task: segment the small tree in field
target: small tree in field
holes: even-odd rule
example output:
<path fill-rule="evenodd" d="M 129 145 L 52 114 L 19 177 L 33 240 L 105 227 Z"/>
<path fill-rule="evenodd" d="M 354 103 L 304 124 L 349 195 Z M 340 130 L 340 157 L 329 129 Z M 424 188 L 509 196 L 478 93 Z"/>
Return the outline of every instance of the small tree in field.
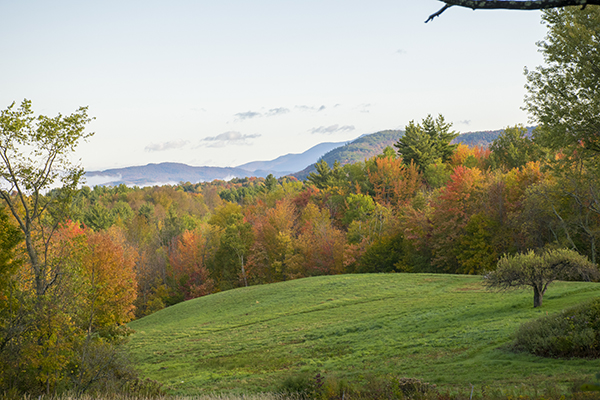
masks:
<path fill-rule="evenodd" d="M 484 276 L 488 288 L 508 289 L 529 286 L 533 288 L 534 294 L 534 308 L 542 305 L 543 296 L 550 284 L 554 281 L 559 279 L 579 277 L 588 281 L 600 276 L 596 265 L 590 262 L 588 258 L 572 250 L 566 249 L 558 249 L 537 253 L 532 250 L 526 253 L 517 254 L 513 256 L 505 255 L 498 261 L 497 269 Z"/>

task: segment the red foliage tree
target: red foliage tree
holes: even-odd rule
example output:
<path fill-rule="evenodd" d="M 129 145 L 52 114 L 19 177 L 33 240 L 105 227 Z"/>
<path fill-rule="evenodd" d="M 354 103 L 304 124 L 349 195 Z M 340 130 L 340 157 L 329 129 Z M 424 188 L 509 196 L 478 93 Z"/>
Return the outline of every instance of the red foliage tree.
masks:
<path fill-rule="evenodd" d="M 432 264 L 439 270 L 447 272 L 459 272 L 461 263 L 456 259 L 459 239 L 464 233 L 464 229 L 476 209 L 477 195 L 481 193 L 481 186 L 483 182 L 483 174 L 479 169 L 457 166 L 454 170 L 448 183 L 432 201 L 431 228 L 431 238 Z"/>

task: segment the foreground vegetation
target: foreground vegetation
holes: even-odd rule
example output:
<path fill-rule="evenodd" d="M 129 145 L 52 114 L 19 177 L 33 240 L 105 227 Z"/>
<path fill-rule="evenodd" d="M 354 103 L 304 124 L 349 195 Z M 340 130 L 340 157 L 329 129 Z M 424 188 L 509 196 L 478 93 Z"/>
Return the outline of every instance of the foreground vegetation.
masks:
<path fill-rule="evenodd" d="M 136 333 L 131 337 L 130 348 L 144 376 L 162 382 L 169 393 L 184 395 L 224 391 L 229 393 L 279 391 L 291 377 L 318 375 L 357 386 L 367 385 L 370 380 L 389 376 L 418 378 L 437 385 L 439 389 L 465 394 L 474 384 L 478 392 L 526 386 L 542 388 L 552 384 L 567 392 L 574 383 L 591 378 L 600 368 L 600 360 L 542 358 L 507 350 L 511 337 L 521 323 L 562 309 L 600 295 L 600 285 L 595 283 L 559 282 L 549 289 L 543 309 L 532 309 L 530 292 L 489 292 L 483 288 L 480 277 L 452 275 L 410 274 L 379 274 L 318 277 L 238 289 L 191 300 L 130 323 Z"/>

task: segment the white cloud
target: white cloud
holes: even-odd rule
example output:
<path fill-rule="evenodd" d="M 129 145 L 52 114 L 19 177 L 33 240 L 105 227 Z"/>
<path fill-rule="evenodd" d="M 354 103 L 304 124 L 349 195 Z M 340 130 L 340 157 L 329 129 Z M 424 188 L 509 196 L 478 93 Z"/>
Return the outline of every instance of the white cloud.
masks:
<path fill-rule="evenodd" d="M 294 107 L 303 111 L 319 112 L 324 110 L 327 108 L 323 105 L 317 107 L 313 106 L 302 105 L 298 105 Z"/>
<path fill-rule="evenodd" d="M 180 140 L 176 141 L 171 141 L 159 143 L 154 143 L 149 145 L 145 147 L 145 151 L 148 152 L 166 151 L 169 150 L 182 148 L 189 144 L 189 141 L 185 140 Z"/>
<path fill-rule="evenodd" d="M 286 108 L 280 107 L 278 108 L 271 109 L 267 112 L 266 116 L 273 116 L 285 114 L 290 112 L 290 110 Z"/>
<path fill-rule="evenodd" d="M 370 112 L 369 108 L 373 105 L 370 103 L 364 103 L 366 104 L 362 104 L 357 107 L 357 110 L 362 113 L 368 113 Z"/>
<path fill-rule="evenodd" d="M 309 130 L 310 132 L 314 134 L 318 133 L 323 134 L 332 134 L 337 132 L 348 131 L 352 131 L 356 128 L 352 125 L 347 125 L 341 126 L 337 124 L 326 127 L 322 126 L 317 128 L 313 128 Z"/>
<path fill-rule="evenodd" d="M 262 114 L 258 112 L 251 111 L 247 111 L 247 112 L 238 113 L 234 115 L 237 119 L 244 120 L 262 116 Z"/>
<path fill-rule="evenodd" d="M 256 134 L 244 135 L 239 132 L 235 131 L 228 131 L 215 136 L 210 136 L 203 139 L 202 140 L 201 146 L 216 147 L 223 147 L 227 145 L 250 145 L 247 139 L 252 139 L 257 138 L 261 136 L 260 134 Z"/>
<path fill-rule="evenodd" d="M 243 120 L 256 118 L 263 117 L 270 117 L 285 114 L 290 112 L 289 108 L 281 107 L 270 109 L 264 113 L 252 111 L 243 112 L 234 114 L 234 117 L 239 120 Z"/>

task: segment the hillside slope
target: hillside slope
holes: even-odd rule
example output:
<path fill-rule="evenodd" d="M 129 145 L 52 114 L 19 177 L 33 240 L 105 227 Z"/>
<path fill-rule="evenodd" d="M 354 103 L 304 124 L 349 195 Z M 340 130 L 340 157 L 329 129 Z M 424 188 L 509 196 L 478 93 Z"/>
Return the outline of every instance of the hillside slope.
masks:
<path fill-rule="evenodd" d="M 385 147 L 394 145 L 404 133 L 404 131 L 398 130 L 388 130 L 370 134 L 364 135 L 353 141 L 343 146 L 333 149 L 325 154 L 320 158 L 327 162 L 331 168 L 336 160 L 343 165 L 362 161 L 382 153 Z M 479 146 L 488 147 L 504 130 L 496 130 L 494 131 L 487 131 L 467 132 L 459 135 L 452 143 L 462 143 L 471 146 Z M 315 164 L 311 164 L 307 168 L 292 175 L 299 179 L 305 179 L 312 172 L 316 172 Z M 529 133 L 534 128 L 528 128 Z"/>
<path fill-rule="evenodd" d="M 332 150 L 321 157 L 324 160 L 332 167 L 336 160 L 343 165 L 351 163 L 361 162 L 367 159 L 382 153 L 387 146 L 393 146 L 404 133 L 404 131 L 394 130 L 387 130 L 371 134 L 364 135 L 353 141 L 345 145 Z M 316 172 L 315 164 L 312 164 L 303 170 L 292 175 L 299 179 L 304 179 L 312 172 Z"/>
<path fill-rule="evenodd" d="M 468 132 L 460 134 L 457 138 L 453 140 L 453 143 L 462 143 L 469 146 L 476 146 L 487 147 L 505 130 L 503 129 L 499 130 L 489 131 L 482 131 Z M 531 135 L 534 128 L 536 127 L 526 127 L 529 136 Z"/>
<path fill-rule="evenodd" d="M 600 295 L 600 283 L 558 282 L 548 289 L 543 309 L 533 309 L 530 291 L 490 292 L 482 288 L 480 276 L 413 274 L 373 274 L 326 276 L 231 290 L 181 303 L 131 323 L 136 332 L 131 338 L 130 347 L 143 375 L 164 383 L 172 393 L 192 395 L 204 392 L 245 392 L 274 390 L 286 377 L 300 373 L 332 375 L 344 378 L 351 382 L 362 382 L 366 377 L 390 374 L 424 379 L 443 388 L 469 392 L 471 383 L 477 386 L 506 387 L 534 382 L 543 387 L 550 382 L 560 384 L 588 377 L 600 369 L 600 360 L 566 360 L 544 359 L 500 350 L 520 323 L 546 313 L 551 313 Z"/>

